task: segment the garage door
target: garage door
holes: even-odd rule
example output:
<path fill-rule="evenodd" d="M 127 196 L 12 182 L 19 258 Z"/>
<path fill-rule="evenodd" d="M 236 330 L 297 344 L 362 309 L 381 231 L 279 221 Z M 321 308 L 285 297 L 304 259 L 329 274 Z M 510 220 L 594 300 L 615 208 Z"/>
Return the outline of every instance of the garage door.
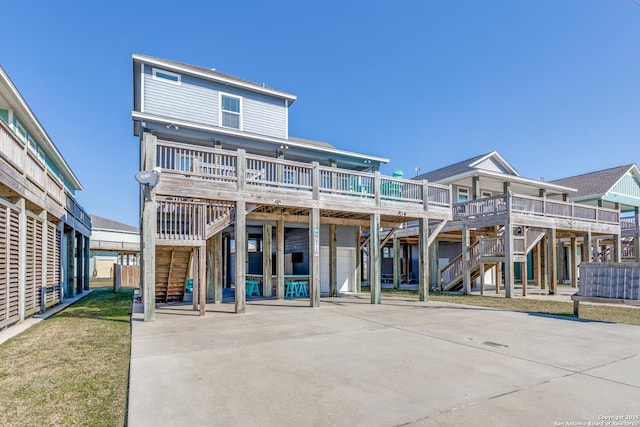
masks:
<path fill-rule="evenodd" d="M 337 248 L 337 286 L 338 292 L 344 292 L 353 291 L 355 263 L 355 248 Z M 321 294 L 329 294 L 329 247 L 321 247 L 321 251 L 320 255 L 321 261 Z"/>

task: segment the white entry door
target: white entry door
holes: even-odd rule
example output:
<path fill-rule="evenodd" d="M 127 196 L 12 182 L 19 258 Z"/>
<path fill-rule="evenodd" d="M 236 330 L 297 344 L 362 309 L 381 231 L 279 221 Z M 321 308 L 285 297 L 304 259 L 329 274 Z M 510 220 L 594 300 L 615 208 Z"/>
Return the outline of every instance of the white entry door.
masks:
<path fill-rule="evenodd" d="M 355 248 L 337 248 L 337 288 L 338 292 L 346 292 L 354 290 L 355 259 Z M 321 259 L 321 294 L 329 294 L 329 247 L 321 247 L 320 257 Z"/>

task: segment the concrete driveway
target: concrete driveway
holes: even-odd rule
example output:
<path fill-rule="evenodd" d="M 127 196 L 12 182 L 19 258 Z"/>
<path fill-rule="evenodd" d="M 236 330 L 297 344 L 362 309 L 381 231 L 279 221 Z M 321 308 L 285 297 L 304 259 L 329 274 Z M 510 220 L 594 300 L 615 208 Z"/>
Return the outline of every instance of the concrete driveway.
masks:
<path fill-rule="evenodd" d="M 199 318 L 189 305 L 168 305 L 158 308 L 156 322 L 141 322 L 141 314 L 134 314 L 128 416 L 130 426 L 358 426 L 441 425 L 542 426 L 591 425 L 640 425 L 640 327 L 455 305 L 386 297 L 380 306 L 369 305 L 369 297 L 364 295 L 321 299 L 321 308 L 309 309 L 307 300 L 256 300 L 248 302 L 246 315 L 233 314 L 233 304 L 207 305 L 207 315 Z M 616 420 L 607 417 L 630 417 Z"/>

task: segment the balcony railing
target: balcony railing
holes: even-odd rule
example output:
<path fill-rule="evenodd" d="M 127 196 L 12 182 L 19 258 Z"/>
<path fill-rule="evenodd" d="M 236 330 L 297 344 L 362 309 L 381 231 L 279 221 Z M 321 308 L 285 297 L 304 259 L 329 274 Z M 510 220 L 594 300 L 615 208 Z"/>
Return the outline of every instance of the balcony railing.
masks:
<path fill-rule="evenodd" d="M 65 191 L 64 186 L 60 181 L 47 167 L 43 159 L 34 151 L 29 146 L 26 142 L 17 137 L 8 125 L 2 120 L 0 120 L 0 154 L 8 164 L 12 166 L 18 174 L 23 176 L 30 182 L 34 184 L 33 190 L 37 192 L 39 188 L 42 192 L 39 196 L 48 196 L 62 208 L 66 209 L 67 213 L 89 228 L 91 228 L 91 224 L 90 217 L 78 203 L 70 196 Z"/>
<path fill-rule="evenodd" d="M 584 205 L 544 198 L 507 193 L 501 195 L 459 203 L 453 205 L 453 220 L 464 220 L 475 217 L 479 218 L 510 213 L 515 213 L 540 217 L 570 219 L 603 224 L 620 225 L 620 213 L 616 210 Z"/>
<path fill-rule="evenodd" d="M 156 151 L 156 165 L 160 167 L 164 173 L 176 173 L 198 179 L 211 180 L 223 185 L 228 184 L 239 185 L 238 170 L 245 170 L 242 184 L 246 187 L 276 188 L 311 194 L 316 186 L 319 194 L 324 195 L 344 196 L 417 205 L 424 205 L 425 198 L 428 203 L 427 207 L 447 208 L 451 207 L 450 186 L 406 179 L 382 176 L 378 173 L 361 172 L 322 166 L 312 163 L 305 163 L 247 154 L 243 150 L 231 151 L 164 141 L 158 141 Z"/>
<path fill-rule="evenodd" d="M 620 218 L 620 222 L 621 230 L 635 230 L 636 228 L 636 219 L 635 215 L 630 217 L 624 217 Z"/>

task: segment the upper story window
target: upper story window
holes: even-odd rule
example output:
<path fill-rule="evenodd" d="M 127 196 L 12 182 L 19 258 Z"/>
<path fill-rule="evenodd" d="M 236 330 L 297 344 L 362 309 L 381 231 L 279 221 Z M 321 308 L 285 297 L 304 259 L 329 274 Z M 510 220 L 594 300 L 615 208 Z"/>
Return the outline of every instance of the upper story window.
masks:
<path fill-rule="evenodd" d="M 241 124 L 242 98 L 228 94 L 220 93 L 220 120 L 221 126 L 237 129 L 241 129 Z"/>
<path fill-rule="evenodd" d="M 465 202 L 469 200 L 469 188 L 459 187 L 457 191 L 457 195 L 458 203 L 460 203 Z"/>
<path fill-rule="evenodd" d="M 182 75 L 159 69 L 153 68 L 152 71 L 152 77 L 154 80 L 158 80 L 178 85 L 181 85 L 181 76 Z"/>
<path fill-rule="evenodd" d="M 26 129 L 22 123 L 17 119 L 15 119 L 15 129 L 18 136 L 26 142 L 28 142 L 29 136 L 29 135 Z"/>

